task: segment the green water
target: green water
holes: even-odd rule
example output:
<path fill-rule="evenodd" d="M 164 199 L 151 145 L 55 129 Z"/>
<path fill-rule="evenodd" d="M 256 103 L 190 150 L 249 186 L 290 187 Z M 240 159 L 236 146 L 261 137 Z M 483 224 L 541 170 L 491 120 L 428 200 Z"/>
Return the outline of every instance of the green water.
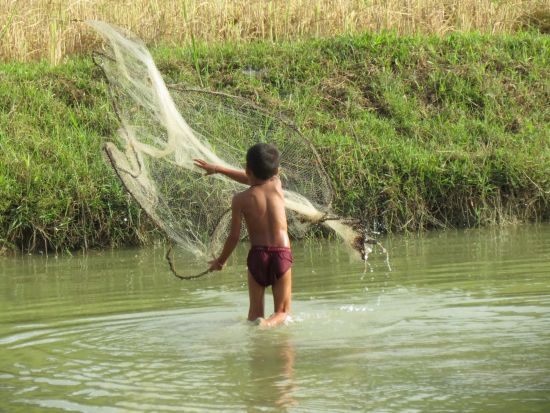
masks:
<path fill-rule="evenodd" d="M 196 281 L 178 281 L 167 272 L 162 248 L 97 252 L 60 257 L 29 256 L 0 259 L 0 412 L 40 411 L 109 412 L 280 411 L 313 412 L 363 411 L 374 412 L 550 412 L 550 225 L 528 226 L 514 228 L 433 233 L 420 237 L 393 237 L 384 241 L 390 252 L 389 267 L 382 254 L 372 253 L 369 268 L 351 259 L 337 243 L 295 244 L 293 323 L 268 332 L 246 324 L 247 297 L 243 247 L 225 272 Z"/>

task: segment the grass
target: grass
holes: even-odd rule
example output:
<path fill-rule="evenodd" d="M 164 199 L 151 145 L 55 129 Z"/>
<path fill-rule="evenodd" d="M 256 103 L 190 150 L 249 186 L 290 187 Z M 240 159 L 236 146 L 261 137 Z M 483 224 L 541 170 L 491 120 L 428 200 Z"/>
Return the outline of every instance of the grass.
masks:
<path fill-rule="evenodd" d="M 73 61 L 56 69 L 43 64 L 22 65 L 16 64 L 5 65 L 1 68 L 0 107 L 0 145 L 2 149 L 0 159 L 0 245 L 26 250 L 73 249 L 83 247 L 136 242 L 139 235 L 132 226 L 139 224 L 141 214 L 138 207 L 131 202 L 113 176 L 109 174 L 101 157 L 100 147 L 103 137 L 112 135 L 116 129 L 116 122 L 111 110 L 102 78 L 93 69 L 89 61 Z"/>
<path fill-rule="evenodd" d="M 458 31 L 475 31 L 491 34 L 513 33 L 526 27 L 538 28 L 543 33 L 550 33 L 550 0 L 311 0 L 276 1 L 272 0 L 149 0 L 119 1 L 106 0 L 84 1 L 56 0 L 0 0 L 0 7 L 4 12 L 0 17 L 0 60 L 32 61 L 46 59 L 51 63 L 58 64 L 67 56 L 77 53 L 86 53 L 97 46 L 97 38 L 81 21 L 88 19 L 100 19 L 128 28 L 149 44 L 179 46 L 193 42 L 245 42 L 263 40 L 275 42 L 306 38 L 391 30 L 401 34 L 434 34 L 443 35 Z"/>
<path fill-rule="evenodd" d="M 371 227 L 389 231 L 414 231 L 435 228 L 462 227 L 550 219 L 550 37 L 533 32 L 510 35 L 454 34 L 444 37 L 419 35 L 399 36 L 395 33 L 380 33 L 272 44 L 267 42 L 221 44 L 214 47 L 198 40 L 192 48 L 156 48 L 154 55 L 168 83 L 202 84 L 208 88 L 246 96 L 272 111 L 290 116 L 318 148 L 336 189 L 336 207 L 340 213 L 364 219 Z M 0 243 L 12 249 L 64 249 L 140 243 L 151 241 L 151 226 L 125 192 L 101 157 L 100 143 L 114 134 L 117 127 L 101 75 L 88 58 L 73 58 L 56 68 L 42 63 L 13 63 L 0 65 Z"/>

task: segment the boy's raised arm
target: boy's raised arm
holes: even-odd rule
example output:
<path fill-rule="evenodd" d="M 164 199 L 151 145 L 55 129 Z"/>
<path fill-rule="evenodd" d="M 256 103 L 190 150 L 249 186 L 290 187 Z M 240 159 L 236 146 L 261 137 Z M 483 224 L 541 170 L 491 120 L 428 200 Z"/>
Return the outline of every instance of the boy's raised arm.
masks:
<path fill-rule="evenodd" d="M 205 161 L 201 159 L 194 159 L 194 165 L 206 171 L 206 175 L 212 175 L 210 174 L 220 173 L 238 182 L 248 185 L 250 180 L 244 171 L 235 170 L 227 168 L 222 166 L 210 164 Z"/>

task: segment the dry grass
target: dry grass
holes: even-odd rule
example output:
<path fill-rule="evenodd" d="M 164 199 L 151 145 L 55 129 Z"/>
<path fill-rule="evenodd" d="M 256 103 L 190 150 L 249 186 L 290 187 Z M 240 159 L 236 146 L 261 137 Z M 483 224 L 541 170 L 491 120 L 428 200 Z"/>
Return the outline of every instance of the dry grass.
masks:
<path fill-rule="evenodd" d="M 80 22 L 87 19 L 101 19 L 128 28 L 151 44 L 181 44 L 194 40 L 211 42 L 220 40 L 249 41 L 256 39 L 285 40 L 313 36 L 328 36 L 336 34 L 390 29 L 402 34 L 421 33 L 443 34 L 454 31 L 478 31 L 486 33 L 503 33 L 515 31 L 537 13 L 550 14 L 550 0 L 291 0 L 50 0 L 0 0 L 0 60 L 13 60 L 26 61 L 44 59 L 57 64 L 67 55 L 89 50 L 94 44 L 93 33 Z"/>

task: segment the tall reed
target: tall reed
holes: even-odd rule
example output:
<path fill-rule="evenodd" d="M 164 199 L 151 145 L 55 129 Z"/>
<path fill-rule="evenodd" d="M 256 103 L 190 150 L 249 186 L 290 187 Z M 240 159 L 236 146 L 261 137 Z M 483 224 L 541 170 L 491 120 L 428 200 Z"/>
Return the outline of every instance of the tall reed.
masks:
<path fill-rule="evenodd" d="M 59 63 L 67 55 L 88 51 L 98 40 L 82 21 L 88 19 L 101 19 L 117 24 L 131 30 L 150 44 L 186 44 L 197 41 L 250 41 L 258 39 L 277 41 L 314 36 L 327 36 L 365 31 L 395 30 L 398 34 L 443 34 L 456 31 L 479 31 L 485 33 L 508 33 L 519 29 L 527 22 L 536 23 L 541 19 L 548 19 L 550 12 L 550 0 L 313 0 L 120 0 L 115 2 L 111 0 L 0 0 L 0 61 L 15 60 L 24 61 L 47 59 L 52 63 Z"/>

